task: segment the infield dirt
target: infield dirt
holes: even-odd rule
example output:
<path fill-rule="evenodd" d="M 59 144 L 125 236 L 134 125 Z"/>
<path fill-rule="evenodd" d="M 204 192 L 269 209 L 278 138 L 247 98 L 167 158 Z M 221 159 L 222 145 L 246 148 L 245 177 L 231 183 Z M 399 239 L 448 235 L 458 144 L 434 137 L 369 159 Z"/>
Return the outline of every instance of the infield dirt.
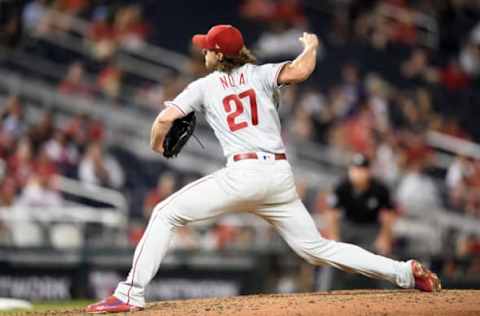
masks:
<path fill-rule="evenodd" d="M 391 291 L 379 290 L 356 290 L 354 291 L 338 291 L 283 295 L 264 295 L 244 296 L 228 298 L 184 300 L 180 301 L 167 301 L 149 304 L 145 310 L 127 314 L 134 316 L 282 316 L 365 315 L 446 315 L 450 316 L 459 315 L 480 315 L 480 290 L 445 290 L 439 293 L 423 293 L 412 290 L 395 290 Z M 80 310 L 49 311 L 38 315 L 87 315 Z"/>

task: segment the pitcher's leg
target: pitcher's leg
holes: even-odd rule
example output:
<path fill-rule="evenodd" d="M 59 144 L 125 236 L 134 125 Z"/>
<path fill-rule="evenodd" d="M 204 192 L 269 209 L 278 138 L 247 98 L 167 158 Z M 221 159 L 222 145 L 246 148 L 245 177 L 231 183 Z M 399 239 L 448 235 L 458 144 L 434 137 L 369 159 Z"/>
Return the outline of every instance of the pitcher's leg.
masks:
<path fill-rule="evenodd" d="M 125 281 L 119 283 L 115 291 L 114 295 L 121 300 L 129 304 L 142 307 L 145 305 L 144 296 L 144 291 L 145 287 L 155 275 L 164 256 L 167 251 L 175 230 L 175 225 L 166 220 L 164 216 L 160 216 L 160 213 L 154 211 L 162 205 L 159 203 L 152 213 L 149 223 L 142 237 L 135 250 L 132 267 Z"/>
<path fill-rule="evenodd" d="M 300 200 L 297 199 L 294 201 L 280 206 L 265 208 L 257 212 L 261 216 L 265 218 L 274 225 L 282 237 L 297 254 L 312 264 L 317 265 L 327 264 L 345 271 L 360 273 L 369 277 L 383 279 L 393 283 L 403 288 L 411 288 L 415 286 L 410 263 L 398 261 L 374 254 L 354 245 L 335 241 L 322 238 L 317 229 L 311 217 Z"/>
<path fill-rule="evenodd" d="M 133 260 L 133 264 L 127 279 L 119 284 L 114 294 L 119 299 L 129 304 L 144 307 L 144 290 L 146 286 L 156 274 L 162 260 L 165 255 L 176 228 L 191 222 L 211 218 L 229 210 L 230 199 L 218 184 L 215 176 L 210 175 L 193 182 L 174 194 L 166 200 L 158 204 L 154 209 L 144 234 L 136 248 Z"/>

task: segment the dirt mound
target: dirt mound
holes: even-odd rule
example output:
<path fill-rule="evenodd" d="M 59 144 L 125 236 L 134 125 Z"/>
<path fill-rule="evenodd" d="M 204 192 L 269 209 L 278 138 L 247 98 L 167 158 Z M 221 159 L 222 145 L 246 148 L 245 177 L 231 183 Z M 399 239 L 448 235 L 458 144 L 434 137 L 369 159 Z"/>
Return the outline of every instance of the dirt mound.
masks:
<path fill-rule="evenodd" d="M 439 293 L 423 293 L 412 290 L 396 290 L 392 291 L 374 290 L 357 290 L 355 291 L 338 291 L 288 295 L 266 295 L 244 296 L 220 299 L 206 299 L 175 301 L 168 301 L 149 304 L 145 311 L 128 314 L 138 316 L 196 316 L 279 316 L 366 315 L 480 315 L 480 290 L 445 290 Z M 65 311 L 63 312 L 52 312 L 43 315 L 86 315 L 80 311 Z"/>

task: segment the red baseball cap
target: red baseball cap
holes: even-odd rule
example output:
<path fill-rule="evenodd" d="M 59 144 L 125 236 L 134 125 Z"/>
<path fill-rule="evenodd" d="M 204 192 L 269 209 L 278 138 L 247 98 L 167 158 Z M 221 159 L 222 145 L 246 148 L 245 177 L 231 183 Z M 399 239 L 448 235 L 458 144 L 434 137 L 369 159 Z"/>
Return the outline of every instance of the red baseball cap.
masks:
<path fill-rule="evenodd" d="M 207 34 L 198 34 L 192 37 L 192 41 L 194 45 L 201 49 L 214 50 L 212 51 L 220 52 L 226 55 L 237 55 L 244 46 L 244 42 L 243 37 L 241 33 L 238 29 L 231 25 L 216 25 L 209 30 Z"/>

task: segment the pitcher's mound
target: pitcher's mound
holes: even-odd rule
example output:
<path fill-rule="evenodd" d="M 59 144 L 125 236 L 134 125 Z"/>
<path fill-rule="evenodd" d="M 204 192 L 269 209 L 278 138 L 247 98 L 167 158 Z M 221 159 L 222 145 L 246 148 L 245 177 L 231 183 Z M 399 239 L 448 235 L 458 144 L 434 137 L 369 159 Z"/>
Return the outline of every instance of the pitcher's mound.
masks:
<path fill-rule="evenodd" d="M 450 316 L 457 315 L 480 315 L 480 290 L 445 290 L 439 293 L 424 293 L 413 290 L 395 290 L 391 291 L 379 290 L 356 290 L 354 291 L 339 291 L 286 295 L 265 295 L 245 296 L 217 299 L 201 299 L 177 301 L 167 301 L 149 304 L 144 311 L 128 314 L 138 316 L 142 315 L 161 316 L 280 316 L 361 315 L 446 315 Z M 62 315 L 85 315 L 79 311 L 72 311 L 68 313 L 58 313 Z"/>

